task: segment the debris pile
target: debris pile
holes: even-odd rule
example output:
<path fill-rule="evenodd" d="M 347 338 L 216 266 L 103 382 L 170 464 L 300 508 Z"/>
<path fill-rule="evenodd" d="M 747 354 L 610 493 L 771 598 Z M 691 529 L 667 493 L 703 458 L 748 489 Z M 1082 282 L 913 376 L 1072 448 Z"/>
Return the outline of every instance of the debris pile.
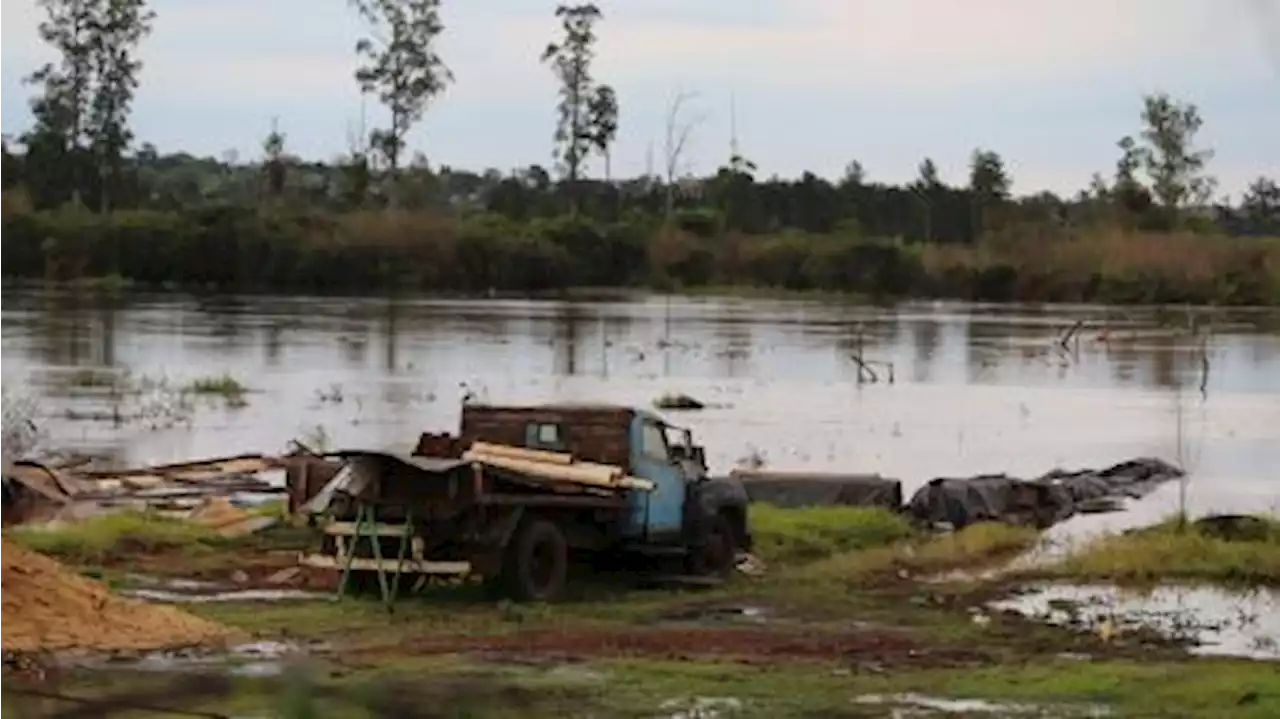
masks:
<path fill-rule="evenodd" d="M 934 478 L 915 493 L 905 509 L 915 518 L 931 525 L 948 524 L 957 529 L 976 522 L 991 521 L 1034 524 L 1045 528 L 1079 513 L 1116 510 L 1122 498 L 1141 498 L 1163 483 L 1184 476 L 1183 471 L 1159 459 L 1141 458 L 1117 464 L 1107 469 L 1070 472 L 1055 470 L 1031 481 L 1003 475 L 981 475 L 965 479 L 953 478 Z"/>
<path fill-rule="evenodd" d="M 111 652 L 118 651 L 141 651 L 223 643 L 232 637 L 231 631 L 214 623 L 167 606 L 152 605 L 114 595 L 103 584 L 70 572 L 54 560 L 0 539 L 0 555 L 2 559 L 3 651 L 19 652 L 78 650 Z"/>
<path fill-rule="evenodd" d="M 153 509 L 183 516 L 213 496 L 231 501 L 249 495 L 265 496 L 284 493 L 284 461 L 259 455 L 241 455 L 152 467 L 120 470 L 97 470 L 85 467 L 48 465 L 33 461 L 20 461 L 7 466 L 3 475 L 4 519 L 5 524 L 58 519 L 72 519 L 106 510 L 122 508 Z"/>

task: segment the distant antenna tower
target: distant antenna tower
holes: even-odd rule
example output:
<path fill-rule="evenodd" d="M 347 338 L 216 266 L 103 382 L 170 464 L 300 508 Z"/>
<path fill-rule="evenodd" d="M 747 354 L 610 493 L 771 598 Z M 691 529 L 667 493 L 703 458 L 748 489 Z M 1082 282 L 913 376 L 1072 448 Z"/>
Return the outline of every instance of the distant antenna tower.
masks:
<path fill-rule="evenodd" d="M 361 101 L 360 112 L 360 123 L 359 127 L 360 139 L 360 145 L 362 151 L 367 150 L 369 140 L 367 132 L 367 97 L 368 93 L 362 91 L 360 94 Z"/>
<path fill-rule="evenodd" d="M 652 139 L 650 139 L 647 146 L 645 162 L 646 162 L 645 171 L 645 180 L 652 183 L 653 173 L 653 154 L 654 148 Z"/>
<path fill-rule="evenodd" d="M 734 91 L 730 91 L 730 144 L 731 160 L 736 160 L 739 156 L 739 149 L 737 132 L 736 127 L 736 97 Z"/>

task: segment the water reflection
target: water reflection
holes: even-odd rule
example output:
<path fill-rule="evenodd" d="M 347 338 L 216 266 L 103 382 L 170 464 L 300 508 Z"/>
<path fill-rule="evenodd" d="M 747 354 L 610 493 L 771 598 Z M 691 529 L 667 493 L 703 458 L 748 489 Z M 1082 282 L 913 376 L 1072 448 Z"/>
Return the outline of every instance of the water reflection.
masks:
<path fill-rule="evenodd" d="M 903 478 L 909 489 L 933 476 L 995 471 L 1037 475 L 1056 465 L 1099 465 L 1146 454 L 1192 462 L 1194 502 L 1214 510 L 1280 505 L 1273 467 L 1280 463 L 1274 428 L 1280 425 L 1280 336 L 1257 328 L 1280 327 L 1280 311 L 1201 311 L 1212 324 L 1208 394 L 1200 397 L 1200 340 L 1160 324 L 1187 319 L 1139 309 L 1005 307 L 943 303 L 910 303 L 887 309 L 815 302 L 657 298 L 617 302 L 271 297 L 195 298 L 183 295 L 142 294 L 110 299 L 11 288 L 3 293 L 4 377 L 43 395 L 44 423 L 61 444 L 77 448 L 116 447 L 137 461 L 181 460 L 192 454 L 277 450 L 304 427 L 326 426 L 335 444 L 384 447 L 409 445 L 419 431 L 453 429 L 463 388 L 494 401 L 598 400 L 646 405 L 663 392 L 682 391 L 718 406 L 681 418 L 703 436 L 714 468 L 723 469 L 754 449 L 764 450 L 775 466 L 875 472 Z M 115 428 L 64 420 L 69 409 L 89 411 L 93 398 L 53 385 L 51 367 L 127 367 L 138 377 L 166 377 L 176 384 L 196 376 L 229 373 L 254 389 L 242 411 L 203 408 L 192 429 Z M 867 359 L 895 364 L 897 382 L 859 385 L 851 356 L 860 341 Z M 1144 501 L 1155 517 L 1174 506 L 1174 497 L 1159 495 Z M 1064 354 L 1057 340 L 1080 318 L 1087 323 Z M 317 401 L 339 385 L 344 401 Z"/>
<path fill-rule="evenodd" d="M 931 370 L 939 345 L 940 327 L 939 323 L 930 321 L 912 320 L 910 324 L 912 329 L 912 371 L 911 378 L 913 382 L 924 383 L 931 380 Z"/>

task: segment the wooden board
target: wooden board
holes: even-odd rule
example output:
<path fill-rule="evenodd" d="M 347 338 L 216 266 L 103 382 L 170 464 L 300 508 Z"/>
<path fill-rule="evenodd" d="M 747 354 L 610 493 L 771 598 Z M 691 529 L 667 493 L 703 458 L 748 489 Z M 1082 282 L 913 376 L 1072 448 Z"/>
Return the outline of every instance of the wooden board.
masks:
<path fill-rule="evenodd" d="M 561 465 L 570 465 L 575 463 L 572 455 L 567 453 L 532 449 L 488 442 L 478 441 L 473 443 L 469 451 L 476 453 Z"/>
<path fill-rule="evenodd" d="M 584 462 L 578 462 L 568 465 L 564 465 L 518 459 L 507 456 L 491 454 L 470 450 L 464 454 L 464 459 L 522 474 L 528 477 L 612 489 L 636 489 L 650 492 L 654 487 L 652 482 L 639 478 L 625 476 L 620 467 Z"/>

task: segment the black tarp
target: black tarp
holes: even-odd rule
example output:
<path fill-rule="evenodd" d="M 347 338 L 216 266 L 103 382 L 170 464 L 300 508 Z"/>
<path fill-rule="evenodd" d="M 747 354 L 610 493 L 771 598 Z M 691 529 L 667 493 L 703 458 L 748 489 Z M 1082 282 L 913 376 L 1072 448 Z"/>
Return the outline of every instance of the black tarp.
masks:
<path fill-rule="evenodd" d="M 1162 483 L 1184 476 L 1181 470 L 1159 459 L 1141 458 L 1117 464 L 1106 469 L 1073 471 L 1054 470 L 1038 478 L 1029 480 L 1002 475 L 983 475 L 967 478 L 934 478 L 915 493 L 907 507 L 909 513 L 920 521 L 932 524 L 946 523 L 958 528 L 980 521 L 996 521 L 1050 526 L 1107 499 L 1143 497 Z"/>

